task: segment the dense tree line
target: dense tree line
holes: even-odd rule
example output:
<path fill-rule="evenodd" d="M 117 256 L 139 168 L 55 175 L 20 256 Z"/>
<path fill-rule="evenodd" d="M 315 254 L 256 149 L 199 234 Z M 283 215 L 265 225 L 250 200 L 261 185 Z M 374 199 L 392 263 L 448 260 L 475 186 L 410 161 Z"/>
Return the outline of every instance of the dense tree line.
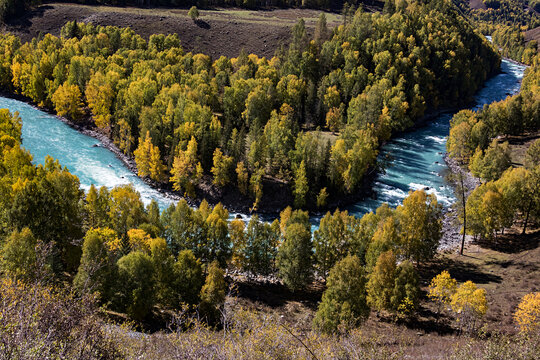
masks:
<path fill-rule="evenodd" d="M 526 43 L 524 32 L 519 28 L 511 26 L 497 26 L 495 30 L 492 33 L 492 38 L 494 43 L 501 48 L 501 52 L 503 56 L 510 58 L 528 65 L 532 65 L 534 59 L 538 52 L 538 43 L 535 39 Z"/>
<path fill-rule="evenodd" d="M 493 41 L 501 50 L 503 55 L 519 62 L 531 65 L 534 57 L 538 51 L 538 44 L 536 40 L 525 43 L 524 32 L 540 26 L 539 2 L 535 0 L 487 0 L 483 1 L 487 9 L 474 9 L 470 8 L 468 0 L 458 0 L 457 3 L 462 12 L 486 35 L 491 35 Z"/>
<path fill-rule="evenodd" d="M 490 238 L 510 227 L 518 221 L 522 221 L 524 234 L 528 224 L 540 218 L 540 140 L 538 140 L 530 145 L 524 158 L 524 167 L 512 168 L 508 142 L 503 142 L 506 136 L 537 132 L 540 127 L 540 102 L 538 91 L 540 84 L 539 59 L 537 55 L 531 67 L 526 70 L 520 93 L 505 100 L 487 105 L 481 110 L 477 112 L 466 110 L 455 115 L 451 122 L 451 127 L 447 147 L 450 156 L 468 166 L 472 174 L 486 181 L 471 193 L 466 202 L 467 232 L 479 237 Z"/>
<path fill-rule="evenodd" d="M 11 17 L 20 15 L 29 9 L 31 6 L 40 2 L 40 0 L 0 0 L 0 23 Z"/>
<path fill-rule="evenodd" d="M 22 281 L 73 279 L 73 286 L 80 295 L 95 294 L 99 302 L 110 309 L 127 313 L 133 319 L 144 320 L 156 305 L 170 310 L 196 309 L 212 324 L 218 320 L 226 289 L 223 268 L 235 268 L 254 275 L 277 275 L 291 291 L 305 289 L 316 276 L 328 277 L 329 289 L 337 285 L 350 265 L 367 277 L 360 296 L 376 309 L 397 312 L 405 299 L 413 303 L 416 296 L 416 273 L 410 262 L 420 262 L 431 258 L 435 253 L 441 234 L 441 209 L 434 196 L 421 191 L 412 192 L 400 207 L 392 209 L 386 205 L 360 219 L 339 211 L 326 214 L 313 237 L 307 212 L 287 207 L 272 224 L 261 222 L 256 215 L 247 223 L 239 219 L 228 221 L 229 213 L 219 204 L 212 208 L 204 200 L 199 208 L 193 209 L 182 200 L 161 213 L 155 201 L 144 207 L 138 193 L 128 184 L 111 189 L 91 187 L 86 194 L 80 189 L 78 179 L 49 157 L 45 165 L 33 166 L 31 155 L 21 147 L 21 119 L 5 110 L 0 110 L 0 139 L 2 147 L 0 167 L 0 272 Z M 325 312 L 343 311 L 323 302 L 320 318 L 326 318 Z M 391 298 L 380 299 L 380 289 L 385 289 Z M 356 305 L 362 315 L 367 311 L 364 305 Z M 359 316 L 355 309 L 351 317 Z M 338 291 L 337 297 L 347 296 Z M 329 330 L 329 324 L 320 327 Z"/>
<path fill-rule="evenodd" d="M 471 97 L 484 80 L 498 68 L 499 59 L 487 42 L 479 37 L 449 2 L 440 0 L 426 4 L 414 1 L 394 3 L 384 14 L 369 14 L 360 10 L 346 18 L 346 25 L 330 31 L 322 14 L 313 40 L 308 38 L 303 20 L 294 27 L 290 47 L 281 49 L 271 60 L 243 53 L 236 58 L 213 59 L 203 54 L 184 53 L 177 36 L 152 35 L 147 43 L 131 30 L 72 23 L 66 24 L 59 39 L 48 34 L 22 46 L 13 36 L 2 36 L 0 82 L 3 86 L 76 121 L 83 121 L 89 113 L 97 126 L 110 136 L 127 155 L 134 155 L 140 174 L 159 182 L 170 182 L 175 189 L 189 196 L 196 196 L 200 183 L 212 180 L 215 187 L 233 187 L 253 199 L 255 209 L 259 206 L 265 181 L 278 181 L 289 185 L 297 207 L 315 207 L 317 197 L 324 203 L 328 195 L 353 193 L 360 185 L 362 178 L 375 162 L 378 145 L 393 134 L 410 126 L 429 109 L 460 103 Z M 329 137 L 315 129 L 326 127 L 340 135 Z"/>
<path fill-rule="evenodd" d="M 525 26 L 531 29 L 540 26 L 540 22 L 538 1 L 534 0 L 483 0 L 486 9 L 474 9 L 470 8 L 468 0 L 457 0 L 456 2 L 462 11 L 463 11 L 475 21 L 488 25 L 500 24 L 510 26 Z"/>

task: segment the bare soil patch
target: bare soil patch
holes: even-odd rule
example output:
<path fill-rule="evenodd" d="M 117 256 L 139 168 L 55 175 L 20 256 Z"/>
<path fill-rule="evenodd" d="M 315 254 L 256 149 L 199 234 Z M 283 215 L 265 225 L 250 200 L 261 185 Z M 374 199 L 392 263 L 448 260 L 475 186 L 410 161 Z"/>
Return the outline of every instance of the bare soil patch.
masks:
<path fill-rule="evenodd" d="M 469 2 L 469 6 L 471 9 L 475 9 L 478 10 L 478 9 L 482 10 L 486 10 L 488 8 L 482 0 L 470 0 Z"/>
<path fill-rule="evenodd" d="M 305 9 L 282 9 L 262 11 L 254 11 L 234 9 L 201 10 L 201 17 L 195 22 L 187 16 L 187 10 L 156 8 L 158 9 L 145 9 L 125 7 L 89 6 L 75 4 L 51 3 L 40 6 L 17 19 L 13 19 L 4 27 L 3 32 L 9 31 L 21 37 L 22 41 L 26 42 L 42 33 L 49 33 L 58 36 L 62 27 L 69 21 L 88 22 L 98 25 L 107 26 L 130 27 L 137 33 L 146 38 L 153 34 L 160 33 L 166 34 L 177 33 L 182 41 L 182 46 L 188 51 L 204 53 L 216 58 L 222 55 L 235 58 L 242 49 L 260 56 L 271 57 L 282 44 L 287 44 L 290 38 L 290 29 L 300 18 L 304 18 L 309 32 L 313 29 L 321 11 Z M 339 14 L 327 13 L 329 27 L 339 25 L 340 19 Z"/>
<path fill-rule="evenodd" d="M 528 42 L 535 40 L 538 42 L 540 42 L 540 26 L 533 29 L 529 30 L 525 32 L 525 41 Z"/>

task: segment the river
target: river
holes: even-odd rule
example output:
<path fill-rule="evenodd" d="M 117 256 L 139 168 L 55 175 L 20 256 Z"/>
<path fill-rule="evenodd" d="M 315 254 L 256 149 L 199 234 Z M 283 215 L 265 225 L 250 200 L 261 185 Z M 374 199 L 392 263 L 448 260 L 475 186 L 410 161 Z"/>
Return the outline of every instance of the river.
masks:
<path fill-rule="evenodd" d="M 23 146 L 33 154 L 34 164 L 43 163 L 47 154 L 58 160 L 80 179 L 81 187 L 86 190 L 92 185 L 113 187 L 118 185 L 132 183 L 146 204 L 153 199 L 157 200 L 162 210 L 174 202 L 145 183 L 128 169 L 112 152 L 101 146 L 98 140 L 82 134 L 68 126 L 57 118 L 21 101 L 0 97 L 0 108 L 7 108 L 12 112 L 18 111 L 23 121 L 22 135 L 23 139 Z M 374 182 L 375 199 L 368 199 L 350 206 L 347 210 L 356 216 L 361 216 L 386 202 L 393 206 L 399 205 L 410 190 L 423 189 L 435 193 L 442 204 L 448 206 L 454 201 L 451 188 L 445 183 L 444 174 L 448 170 L 443 160 L 451 113 L 446 113 L 439 116 L 433 121 L 418 129 L 403 134 L 389 142 L 381 149 L 379 159 L 391 159 L 384 173 L 378 175 Z M 525 67 L 503 59 L 501 73 L 486 82 L 484 88 L 480 90 L 476 96 L 476 109 L 486 104 L 503 99 L 507 96 L 518 92 Z M 314 218 L 314 229 L 318 221 Z"/>

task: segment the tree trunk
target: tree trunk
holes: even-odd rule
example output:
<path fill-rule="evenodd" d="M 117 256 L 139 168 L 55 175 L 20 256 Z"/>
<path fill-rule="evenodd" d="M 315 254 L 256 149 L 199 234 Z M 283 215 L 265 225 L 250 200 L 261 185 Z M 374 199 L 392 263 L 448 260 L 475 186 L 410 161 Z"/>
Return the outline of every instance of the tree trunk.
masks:
<path fill-rule="evenodd" d="M 460 184 L 462 192 L 462 197 L 463 217 L 463 234 L 460 252 L 460 255 L 463 255 L 464 247 L 466 236 L 466 207 L 465 190 L 463 182 L 463 175 L 461 171 L 460 172 Z"/>
<path fill-rule="evenodd" d="M 527 209 L 526 217 L 524 222 L 524 226 L 522 231 L 522 235 L 525 235 L 528 221 L 529 216 L 532 206 L 532 202 L 533 204 L 532 198 L 529 202 L 529 205 Z"/>

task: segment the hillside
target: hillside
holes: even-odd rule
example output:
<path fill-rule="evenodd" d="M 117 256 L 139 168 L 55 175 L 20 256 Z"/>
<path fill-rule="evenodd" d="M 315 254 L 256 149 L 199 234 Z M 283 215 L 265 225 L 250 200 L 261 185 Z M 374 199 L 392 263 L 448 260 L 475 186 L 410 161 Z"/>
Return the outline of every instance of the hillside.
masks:
<path fill-rule="evenodd" d="M 272 57 L 280 45 L 287 45 L 290 38 L 290 30 L 299 18 L 304 18 L 308 30 L 312 32 L 321 11 L 305 9 L 277 9 L 269 11 L 256 11 L 241 9 L 229 9 L 201 10 L 201 15 L 197 22 L 192 21 L 187 15 L 188 10 L 159 8 L 153 9 L 126 7 L 94 6 L 64 3 L 48 3 L 28 12 L 21 18 L 10 19 L 4 29 L 21 37 L 22 41 L 29 41 L 40 34 L 48 33 L 58 36 L 62 27 L 69 21 L 88 22 L 104 26 L 130 27 L 137 33 L 147 39 L 153 34 L 178 34 L 186 50 L 210 55 L 215 58 L 221 56 L 236 57 L 243 48 L 248 53 L 253 53 L 263 57 Z M 340 24 L 342 20 L 339 14 L 327 13 L 328 25 L 332 27 Z"/>

